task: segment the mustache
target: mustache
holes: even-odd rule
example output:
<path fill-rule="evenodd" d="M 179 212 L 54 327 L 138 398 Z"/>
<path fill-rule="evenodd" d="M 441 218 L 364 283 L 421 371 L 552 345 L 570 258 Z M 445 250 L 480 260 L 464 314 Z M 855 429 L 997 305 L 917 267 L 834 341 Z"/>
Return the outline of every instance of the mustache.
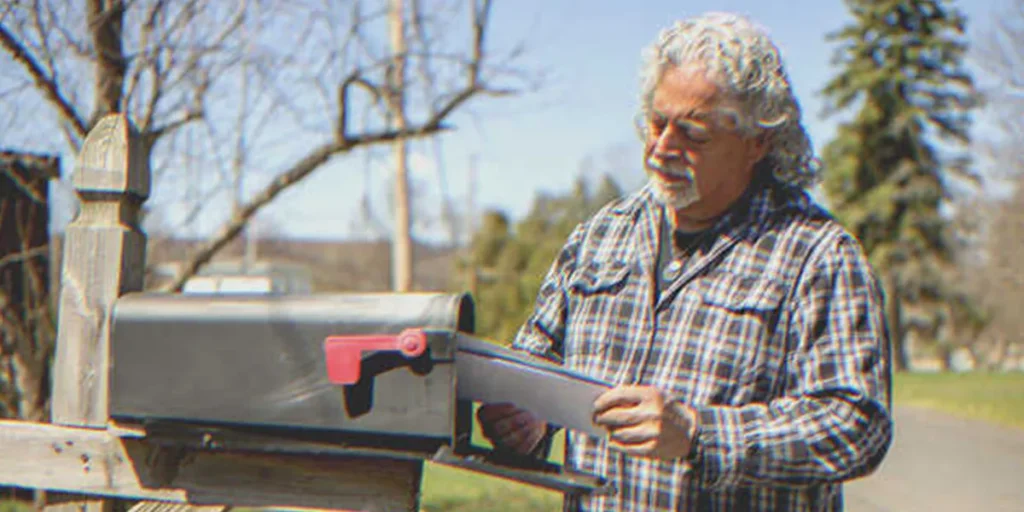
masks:
<path fill-rule="evenodd" d="M 673 159 L 667 160 L 658 158 L 654 155 L 650 155 L 645 161 L 646 166 L 651 170 L 666 174 L 674 177 L 689 178 L 692 176 L 692 171 L 689 169 L 687 164 L 679 159 Z"/>

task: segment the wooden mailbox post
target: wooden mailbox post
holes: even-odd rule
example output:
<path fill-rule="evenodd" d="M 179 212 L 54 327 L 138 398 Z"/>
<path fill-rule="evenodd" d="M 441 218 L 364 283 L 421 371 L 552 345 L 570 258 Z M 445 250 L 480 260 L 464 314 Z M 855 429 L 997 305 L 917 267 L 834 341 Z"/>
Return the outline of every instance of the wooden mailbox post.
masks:
<path fill-rule="evenodd" d="M 384 458 L 285 455 L 170 449 L 148 443 L 144 431 L 119 429 L 108 420 L 108 380 L 111 310 L 120 295 L 142 289 L 146 237 L 139 227 L 139 212 L 150 191 L 149 162 L 142 158 L 141 141 L 125 116 L 117 114 L 104 117 L 85 138 L 72 182 L 81 201 L 81 210 L 66 232 L 59 304 L 57 347 L 53 370 L 52 424 L 0 420 L 0 484 L 59 492 L 65 506 L 96 510 L 104 508 L 102 498 L 112 497 L 203 505 L 275 506 L 384 511 L 405 511 L 417 509 L 422 462 Z"/>

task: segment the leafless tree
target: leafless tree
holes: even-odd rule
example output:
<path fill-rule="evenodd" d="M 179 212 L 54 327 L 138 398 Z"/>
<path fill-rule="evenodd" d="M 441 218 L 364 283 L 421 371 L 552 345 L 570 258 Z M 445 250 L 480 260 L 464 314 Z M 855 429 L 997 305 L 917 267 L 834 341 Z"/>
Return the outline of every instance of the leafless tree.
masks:
<path fill-rule="evenodd" d="M 49 365 L 53 350 L 54 332 L 50 288 L 50 249 L 47 232 L 47 181 L 56 175 L 57 159 L 46 156 L 0 151 L 0 418 L 14 417 L 40 422 L 47 418 L 49 393 Z"/>
<path fill-rule="evenodd" d="M 961 232 L 969 237 L 976 250 L 967 252 L 960 271 L 963 291 L 973 297 L 976 306 L 950 315 L 951 324 L 957 325 L 954 345 L 967 349 L 979 367 L 999 367 L 1014 348 L 1024 346 L 1024 320 L 1018 311 L 1024 301 L 1024 261 L 1020 257 L 1024 244 L 1024 155 L 1020 150 L 1024 142 L 1024 45 L 1024 0 L 1008 0 L 997 13 L 976 32 L 971 58 L 981 71 L 979 82 L 985 106 L 979 118 L 977 133 L 972 144 L 978 161 L 986 167 L 985 174 L 993 185 L 988 192 L 959 207 L 958 218 Z M 1012 194 L 995 195 L 994 190 L 1014 189 Z"/>
<path fill-rule="evenodd" d="M 984 127 L 976 145 L 981 157 L 987 159 L 997 177 L 1012 179 L 1024 173 L 1024 154 L 1020 150 L 1020 144 L 1024 135 L 1024 47 L 1021 43 L 1024 38 L 1024 0 L 1007 0 L 1004 7 L 992 18 L 972 49 L 973 62 L 982 70 L 981 89 L 985 98 Z"/>
<path fill-rule="evenodd" d="M 400 128 L 389 114 L 389 99 L 395 96 L 386 78 L 396 59 L 388 43 L 387 6 L 384 0 L 301 0 L 284 4 L 273 0 L 218 1 L 214 0 L 89 0 L 82 7 L 60 0 L 19 0 L 0 10 L 0 46 L 17 66 L 3 66 L 9 76 L 0 77 L 13 93 L 0 96 L 0 106 L 40 98 L 57 114 L 49 132 L 59 128 L 67 144 L 75 149 L 93 121 L 112 110 L 129 113 L 152 154 L 155 190 L 172 183 L 189 184 L 197 167 L 202 179 L 217 185 L 190 192 L 188 199 L 215 197 L 217 186 L 228 188 L 232 157 L 225 148 L 238 148 L 239 130 L 246 130 L 246 175 L 260 172 L 260 180 L 248 180 L 250 190 L 211 237 L 195 251 L 168 287 L 177 291 L 212 256 L 240 233 L 250 219 L 282 193 L 342 155 L 400 140 L 432 136 L 452 127 L 452 121 L 475 97 L 508 95 L 529 81 L 516 67 L 517 47 L 502 54 L 486 45 L 492 1 L 486 0 L 411 2 L 410 32 L 404 61 L 410 73 L 402 86 L 407 125 Z M 249 101 L 239 102 L 238 91 L 243 78 L 249 80 Z M 247 121 L 240 128 L 239 103 L 245 103 Z M 223 206 L 217 200 L 199 201 L 201 208 Z M 180 197 L 187 187 L 178 186 Z"/>
<path fill-rule="evenodd" d="M 57 113 L 56 122 L 71 147 L 77 149 L 88 130 L 101 117 L 112 112 L 129 112 L 147 149 L 151 149 L 163 137 L 207 114 L 204 102 L 208 91 L 238 60 L 236 35 L 250 8 L 249 2 L 227 3 L 200 0 L 182 1 L 151 1 L 89 0 L 81 2 L 15 0 L 0 22 L 0 45 L 17 66 L 18 76 L 32 85 L 35 93 Z"/>
<path fill-rule="evenodd" d="M 436 34 L 459 34 L 458 26 L 442 29 L 464 14 L 469 20 L 469 30 L 462 30 L 467 40 L 447 49 L 442 43 L 451 44 L 451 38 L 425 38 L 408 44 L 406 59 L 407 66 L 420 71 L 404 81 L 406 123 L 404 127 L 397 126 L 388 101 L 397 93 L 389 89 L 388 73 L 395 60 L 383 37 L 373 37 L 377 33 L 385 33 L 385 6 L 367 10 L 361 2 L 348 2 L 349 17 L 327 12 L 327 19 L 344 19 L 321 34 L 314 23 L 308 36 L 324 37 L 328 47 L 340 48 L 339 55 L 317 56 L 314 52 L 314 61 L 304 63 L 304 69 L 314 69 L 315 75 L 305 77 L 321 95 L 323 102 L 314 107 L 322 111 L 335 113 L 329 125 L 331 137 L 310 149 L 246 202 L 195 255 L 171 287 L 180 287 L 188 276 L 238 233 L 255 213 L 285 190 L 329 162 L 333 157 L 367 147 L 387 144 L 397 140 L 433 135 L 448 128 L 447 120 L 476 96 L 510 94 L 511 90 L 492 86 L 492 80 L 501 78 L 509 68 L 507 63 L 496 62 L 490 68 L 486 65 L 494 60 L 486 51 L 485 38 L 491 6 L 491 1 L 452 2 L 446 9 L 435 9 Z M 290 109 L 294 118 L 308 120 L 302 105 L 292 104 Z M 324 126 L 313 122 L 312 131 L 322 130 Z"/>

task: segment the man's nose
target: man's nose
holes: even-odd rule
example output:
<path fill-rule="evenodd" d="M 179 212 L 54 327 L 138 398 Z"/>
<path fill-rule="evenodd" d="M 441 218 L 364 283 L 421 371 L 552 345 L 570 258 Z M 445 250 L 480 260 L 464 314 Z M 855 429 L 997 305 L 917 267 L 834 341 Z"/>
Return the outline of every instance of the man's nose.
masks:
<path fill-rule="evenodd" d="M 662 132 L 655 143 L 653 150 L 653 154 L 660 159 L 665 161 L 669 161 L 682 158 L 683 154 L 683 148 L 678 144 L 677 129 L 673 124 L 669 123 Z"/>

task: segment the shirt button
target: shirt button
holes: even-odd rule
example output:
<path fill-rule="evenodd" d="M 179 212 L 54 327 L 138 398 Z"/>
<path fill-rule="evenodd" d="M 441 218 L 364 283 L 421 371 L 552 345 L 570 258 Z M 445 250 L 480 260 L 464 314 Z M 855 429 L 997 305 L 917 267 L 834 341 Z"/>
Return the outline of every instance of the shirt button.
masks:
<path fill-rule="evenodd" d="M 744 461 L 744 465 L 751 470 L 755 469 L 759 467 L 760 458 L 758 456 L 760 453 L 760 448 L 755 445 L 753 446 L 748 446 L 746 450 L 746 457 Z"/>
<path fill-rule="evenodd" d="M 669 265 L 665 267 L 664 271 L 662 276 L 664 280 L 673 280 L 678 277 L 682 269 L 682 265 L 681 261 L 677 260 L 673 260 Z"/>

